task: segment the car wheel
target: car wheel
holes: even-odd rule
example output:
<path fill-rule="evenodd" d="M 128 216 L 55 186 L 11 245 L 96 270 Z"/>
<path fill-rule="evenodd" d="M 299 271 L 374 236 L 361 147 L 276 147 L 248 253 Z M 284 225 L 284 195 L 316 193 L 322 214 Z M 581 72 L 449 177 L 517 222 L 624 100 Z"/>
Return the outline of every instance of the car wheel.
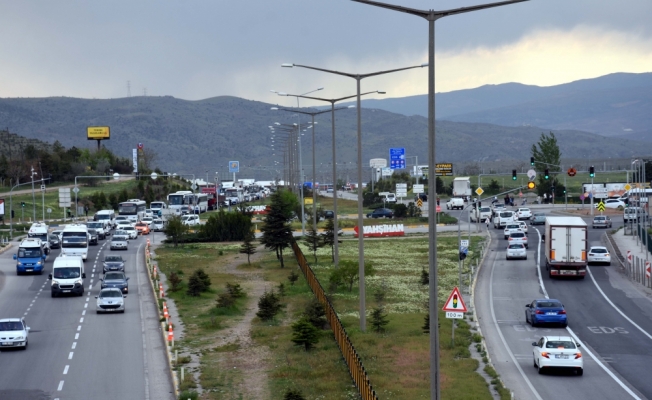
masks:
<path fill-rule="evenodd" d="M 544 372 L 540 365 L 536 368 L 538 369 L 538 373 L 540 374 L 544 374 Z"/>
<path fill-rule="evenodd" d="M 28 341 L 26 341 L 25 346 L 24 345 L 23 350 L 27 350 L 28 346 Z"/>
<path fill-rule="evenodd" d="M 577 370 L 577 376 L 583 376 L 583 368 L 581 368 Z"/>
<path fill-rule="evenodd" d="M 567 328 L 568 324 L 567 321 L 566 323 L 562 323 L 562 328 Z"/>
<path fill-rule="evenodd" d="M 53 298 L 57 297 L 55 292 L 51 292 L 51 297 Z"/>
<path fill-rule="evenodd" d="M 527 260 L 527 254 L 524 258 L 524 260 Z"/>
<path fill-rule="evenodd" d="M 533 364 L 534 368 L 538 368 L 536 361 L 536 360 L 533 356 Z"/>

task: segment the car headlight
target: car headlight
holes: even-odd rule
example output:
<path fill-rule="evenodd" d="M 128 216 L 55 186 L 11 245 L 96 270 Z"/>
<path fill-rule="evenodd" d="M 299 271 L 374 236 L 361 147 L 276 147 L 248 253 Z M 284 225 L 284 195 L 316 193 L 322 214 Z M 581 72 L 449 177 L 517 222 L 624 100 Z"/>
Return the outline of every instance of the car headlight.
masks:
<path fill-rule="evenodd" d="M 52 283 L 52 285 L 59 285 L 59 282 L 57 280 L 53 280 Z"/>
<path fill-rule="evenodd" d="M 78 284 L 82 285 L 83 283 L 82 279 L 79 279 L 77 280 L 73 283 Z"/>
<path fill-rule="evenodd" d="M 14 340 L 24 340 L 25 338 L 25 337 L 21 335 L 22 336 L 18 336 L 14 337 Z"/>
<path fill-rule="evenodd" d="M 37 266 L 42 264 L 42 262 L 40 259 L 36 264 Z"/>

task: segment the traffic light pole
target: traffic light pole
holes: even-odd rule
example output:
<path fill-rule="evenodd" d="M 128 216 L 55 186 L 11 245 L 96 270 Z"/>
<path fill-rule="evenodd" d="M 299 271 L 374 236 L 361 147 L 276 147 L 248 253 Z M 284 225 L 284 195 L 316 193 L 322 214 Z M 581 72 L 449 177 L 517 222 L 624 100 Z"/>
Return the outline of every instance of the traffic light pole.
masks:
<path fill-rule="evenodd" d="M 566 175 L 568 174 L 564 174 L 564 191 L 565 209 L 568 209 L 568 205 L 567 200 L 568 196 L 567 189 L 567 184 Z M 556 165 L 534 160 L 532 156 L 531 159 L 531 164 L 536 163 L 543 164 L 545 165 L 559 168 L 561 172 L 562 166 L 560 165 Z M 553 202 L 553 206 L 554 204 L 554 199 L 555 195 L 554 190 L 552 196 Z M 593 187 L 593 178 L 592 180 L 592 189 Z M 592 212 L 591 216 L 592 214 L 593 216 L 593 210 Z M 590 197 L 593 198 L 593 196 Z"/>

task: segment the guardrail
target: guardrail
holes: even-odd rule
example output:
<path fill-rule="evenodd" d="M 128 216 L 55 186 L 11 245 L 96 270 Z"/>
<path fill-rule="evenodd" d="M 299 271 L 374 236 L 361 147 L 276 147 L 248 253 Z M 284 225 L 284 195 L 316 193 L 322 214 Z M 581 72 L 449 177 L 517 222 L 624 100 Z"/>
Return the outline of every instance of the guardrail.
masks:
<path fill-rule="evenodd" d="M 318 300 L 324 307 L 327 318 L 344 359 L 349 369 L 350 374 L 361 396 L 362 400 L 379 400 L 369 380 L 361 359 L 350 340 L 324 290 L 308 263 L 305 257 L 297 243 L 293 241 L 292 246 L 295 256 L 309 286 Z"/>
<path fill-rule="evenodd" d="M 648 276 L 646 273 L 646 268 L 650 266 L 650 262 L 645 260 L 646 259 L 630 254 L 622 255 L 619 249 L 614 242 L 610 232 L 606 234 L 608 248 L 611 254 L 616 256 L 611 258 L 612 262 L 615 261 L 620 268 L 631 280 L 651 289 L 652 287 L 652 276 Z M 649 239 L 651 239 L 645 230 L 643 228 L 638 231 L 639 236 L 646 235 L 648 236 L 648 249 L 650 246 Z"/>

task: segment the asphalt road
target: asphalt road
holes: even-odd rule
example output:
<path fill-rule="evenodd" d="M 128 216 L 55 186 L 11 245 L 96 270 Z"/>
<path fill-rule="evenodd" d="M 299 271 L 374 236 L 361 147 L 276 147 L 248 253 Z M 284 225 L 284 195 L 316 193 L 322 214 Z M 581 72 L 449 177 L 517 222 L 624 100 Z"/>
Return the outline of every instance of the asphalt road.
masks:
<path fill-rule="evenodd" d="M 502 231 L 491 229 L 492 239 L 491 251 L 481 270 L 476 291 L 477 313 L 492 360 L 502 378 L 518 399 L 557 399 L 561 398 L 632 399 L 652 398 L 652 383 L 647 369 L 652 363 L 652 303 L 641 290 L 615 270 L 613 266 L 589 266 L 590 274 L 583 280 L 550 279 L 545 270 L 542 245 L 536 228 L 529 226 L 530 247 L 527 261 L 505 259 L 505 242 L 502 237 Z M 581 341 L 585 367 L 584 377 L 577 377 L 574 373 L 554 372 L 540 376 L 533 366 L 532 343 L 544 335 L 574 336 Z M 524 306 L 536 298 L 544 298 L 546 294 L 551 298 L 560 300 L 568 311 L 569 327 L 532 327 L 525 322 Z M 601 245 L 602 230 L 589 229 L 588 246 Z M 622 217 L 614 217 L 614 227 L 622 225 Z"/>
<path fill-rule="evenodd" d="M 0 352 L 0 363 L 3 367 L 0 376 L 0 399 L 42 400 L 49 399 L 174 399 L 168 366 L 163 349 L 164 344 L 158 323 L 158 315 L 145 270 L 143 254 L 145 239 L 140 237 L 129 244 L 129 250 L 118 252 L 109 250 L 109 240 L 102 240 L 99 245 L 90 247 L 89 257 L 85 264 L 85 294 L 81 296 L 51 298 L 48 278 L 54 259 L 61 250 L 53 250 L 46 261 L 44 275 L 16 275 L 13 257 L 17 245 L 0 256 L 0 318 L 24 316 L 30 329 L 28 350 L 7 349 Z M 120 254 L 127 260 L 126 272 L 130 279 L 125 314 L 96 314 L 94 297 L 99 291 L 103 255 L 108 252 Z"/>

